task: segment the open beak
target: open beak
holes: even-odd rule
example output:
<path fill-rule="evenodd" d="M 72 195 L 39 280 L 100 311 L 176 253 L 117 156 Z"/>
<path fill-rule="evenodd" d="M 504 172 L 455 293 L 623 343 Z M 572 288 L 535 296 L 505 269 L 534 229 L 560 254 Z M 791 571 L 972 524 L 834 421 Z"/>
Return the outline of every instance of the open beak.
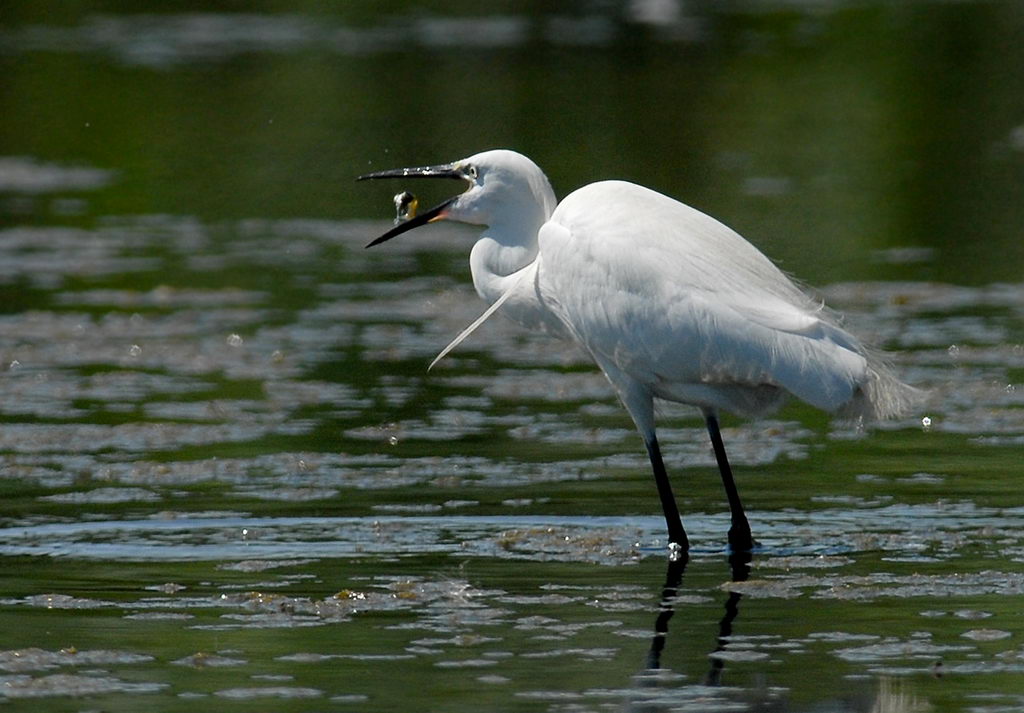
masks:
<path fill-rule="evenodd" d="M 386 170 L 362 175 L 357 178 L 358 181 L 391 178 L 448 178 L 466 181 L 467 177 L 461 170 L 450 164 L 442 165 Z M 444 219 L 447 215 L 447 208 L 458 199 L 457 195 L 424 212 L 400 223 L 365 246 L 367 248 L 372 247 L 422 225 Z"/>

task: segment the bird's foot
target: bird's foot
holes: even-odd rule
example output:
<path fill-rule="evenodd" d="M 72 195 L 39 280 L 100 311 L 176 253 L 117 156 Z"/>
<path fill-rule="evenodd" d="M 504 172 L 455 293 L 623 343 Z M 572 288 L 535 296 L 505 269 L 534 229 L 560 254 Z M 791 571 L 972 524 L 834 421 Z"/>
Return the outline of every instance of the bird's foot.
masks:
<path fill-rule="evenodd" d="M 761 545 L 753 538 L 748 526 L 747 528 L 733 526 L 729 531 L 728 536 L 729 550 L 734 553 L 750 552 Z"/>

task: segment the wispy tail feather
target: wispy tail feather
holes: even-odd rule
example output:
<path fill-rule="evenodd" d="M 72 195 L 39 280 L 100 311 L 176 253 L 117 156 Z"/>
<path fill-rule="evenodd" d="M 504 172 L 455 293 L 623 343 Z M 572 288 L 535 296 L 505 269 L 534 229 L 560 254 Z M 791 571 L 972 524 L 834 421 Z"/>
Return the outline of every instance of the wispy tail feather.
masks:
<path fill-rule="evenodd" d="M 433 360 L 427 368 L 428 372 L 450 352 L 471 334 L 503 305 L 527 279 L 527 276 L 535 276 L 539 265 L 539 257 L 511 277 L 515 278 L 510 287 L 497 299 L 476 319 L 448 344 Z"/>
<path fill-rule="evenodd" d="M 856 391 L 853 398 L 839 410 L 837 415 L 841 418 L 854 420 L 875 421 L 895 418 L 906 414 L 925 400 L 927 392 L 904 383 L 897 378 L 888 364 L 878 354 L 868 354 L 868 377 Z"/>

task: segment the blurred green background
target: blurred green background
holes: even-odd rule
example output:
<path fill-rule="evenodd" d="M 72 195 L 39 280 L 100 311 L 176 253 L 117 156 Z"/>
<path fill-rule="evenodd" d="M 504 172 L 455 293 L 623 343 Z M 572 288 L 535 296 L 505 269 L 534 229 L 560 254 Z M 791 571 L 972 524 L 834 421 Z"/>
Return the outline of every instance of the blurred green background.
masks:
<path fill-rule="evenodd" d="M 118 180 L 90 206 L 96 214 L 173 213 L 212 219 L 251 217 L 387 217 L 390 205 L 351 183 L 365 169 L 449 161 L 491 147 L 512 147 L 532 157 L 546 170 L 560 195 L 593 180 L 615 176 L 642 182 L 722 218 L 796 273 L 817 284 L 853 277 L 909 277 L 971 283 L 1020 279 L 1024 249 L 1024 8 L 1017 2 L 910 3 L 681 2 L 651 0 L 634 2 L 502 3 L 159 3 L 8 2 L 0 18 L 0 152 L 116 170 Z M 935 248 L 937 259 L 907 275 L 868 261 L 872 250 L 907 246 Z"/>

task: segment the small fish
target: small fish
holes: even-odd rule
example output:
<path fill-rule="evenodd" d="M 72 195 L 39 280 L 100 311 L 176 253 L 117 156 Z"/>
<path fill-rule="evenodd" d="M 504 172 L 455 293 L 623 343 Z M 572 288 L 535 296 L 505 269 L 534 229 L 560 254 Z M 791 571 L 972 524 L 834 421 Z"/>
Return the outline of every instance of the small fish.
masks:
<path fill-rule="evenodd" d="M 396 217 L 394 222 L 396 225 L 415 217 L 418 204 L 418 198 L 406 190 L 394 196 L 394 202 L 396 210 Z"/>

